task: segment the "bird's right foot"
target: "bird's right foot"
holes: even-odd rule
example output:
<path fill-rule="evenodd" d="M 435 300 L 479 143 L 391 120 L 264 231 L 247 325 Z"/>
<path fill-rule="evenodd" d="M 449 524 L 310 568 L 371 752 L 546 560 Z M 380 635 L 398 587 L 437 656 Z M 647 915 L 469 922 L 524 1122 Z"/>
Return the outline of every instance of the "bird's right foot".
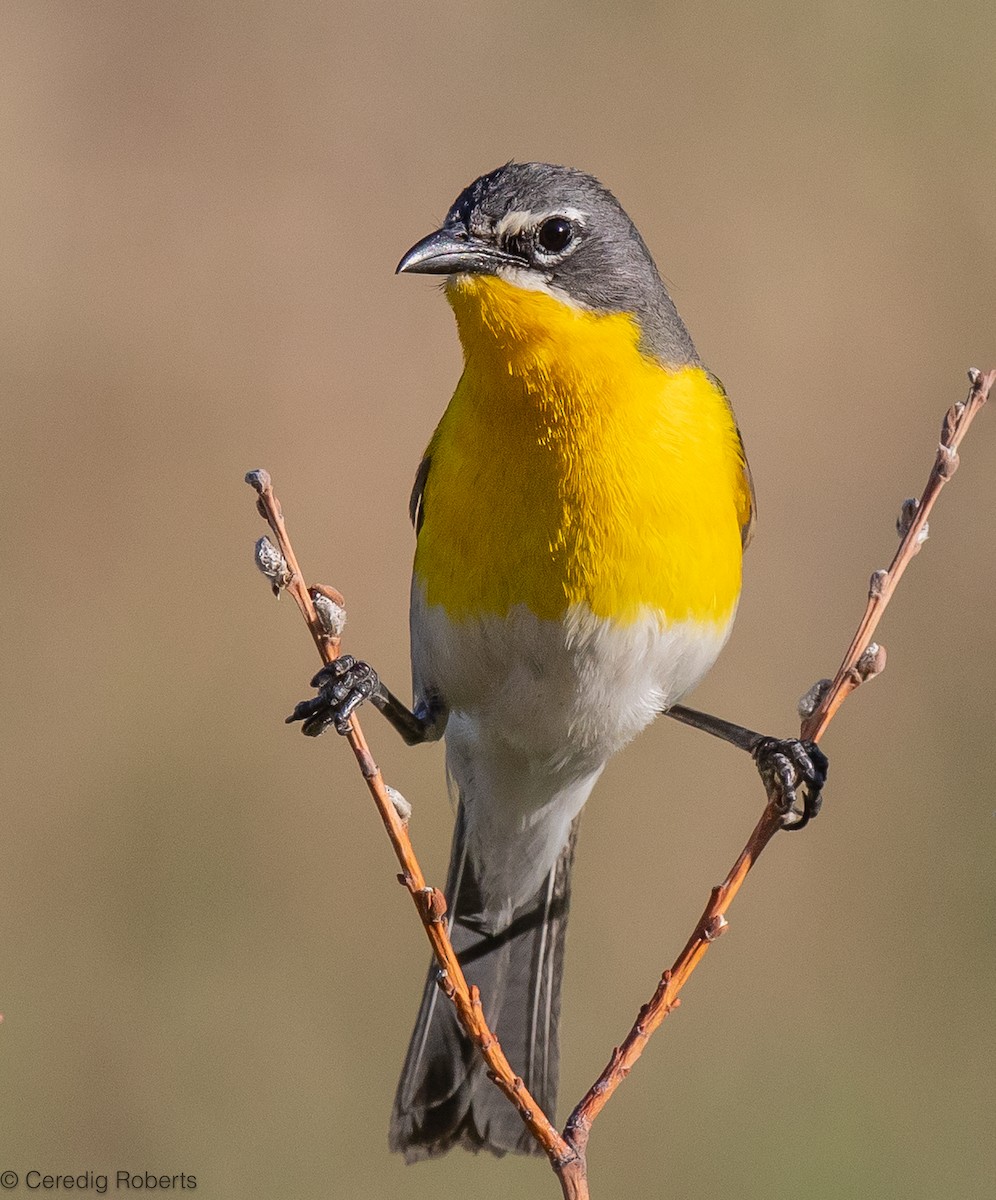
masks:
<path fill-rule="evenodd" d="M 316 738 L 332 726 L 342 735 L 349 732 L 351 715 L 363 702 L 378 693 L 381 687 L 377 673 L 366 663 L 345 655 L 324 666 L 311 681 L 311 686 L 319 690 L 315 697 L 299 702 L 290 716 L 285 719 L 287 723 L 301 721 L 303 734 Z"/>

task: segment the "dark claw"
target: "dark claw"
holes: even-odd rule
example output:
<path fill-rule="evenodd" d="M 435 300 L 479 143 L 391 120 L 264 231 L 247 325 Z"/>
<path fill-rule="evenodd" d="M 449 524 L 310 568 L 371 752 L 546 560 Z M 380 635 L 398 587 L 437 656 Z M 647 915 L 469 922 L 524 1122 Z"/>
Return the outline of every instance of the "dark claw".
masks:
<path fill-rule="evenodd" d="M 819 813 L 822 803 L 822 789 L 826 781 L 828 770 L 828 759 L 814 742 L 795 739 L 763 738 L 752 752 L 770 801 L 776 804 L 783 815 L 783 829 L 801 830 Z M 795 806 L 801 802 L 801 809 Z"/>
<path fill-rule="evenodd" d="M 343 655 L 327 664 L 316 673 L 310 682 L 310 686 L 317 688 L 337 680 L 355 667 L 357 663 L 352 655 Z"/>
<path fill-rule="evenodd" d="M 361 703 L 376 693 L 380 686 L 376 672 L 367 664 L 345 655 L 326 666 L 314 676 L 310 685 L 319 689 L 315 697 L 299 702 L 290 716 L 286 719 L 287 723 L 302 721 L 302 733 L 312 737 L 320 736 L 332 725 L 342 735 L 349 731 L 350 716 Z"/>

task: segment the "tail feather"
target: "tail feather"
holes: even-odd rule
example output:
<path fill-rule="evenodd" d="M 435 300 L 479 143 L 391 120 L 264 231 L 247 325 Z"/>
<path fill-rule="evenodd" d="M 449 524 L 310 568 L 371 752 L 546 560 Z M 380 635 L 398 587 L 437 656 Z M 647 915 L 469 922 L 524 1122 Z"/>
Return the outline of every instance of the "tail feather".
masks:
<path fill-rule="evenodd" d="M 462 803 L 458 811 L 446 891 L 450 907 L 450 935 L 468 981 L 479 988 L 485 1015 L 511 1064 L 546 1114 L 554 1116 L 559 1065 L 558 1026 L 561 982 L 572 864 L 579 819 L 574 820 L 567 844 L 535 899 L 500 933 L 482 931 L 474 916 L 482 911 L 480 892 L 467 848 L 465 816 Z M 495 1154 L 540 1152 L 516 1111 L 488 1078 L 486 1064 L 460 1027 L 452 1007 L 436 983 L 437 969 L 432 965 L 395 1099 L 389 1134 L 390 1147 L 412 1162 L 442 1154 L 456 1145 L 475 1152 L 485 1149 Z"/>

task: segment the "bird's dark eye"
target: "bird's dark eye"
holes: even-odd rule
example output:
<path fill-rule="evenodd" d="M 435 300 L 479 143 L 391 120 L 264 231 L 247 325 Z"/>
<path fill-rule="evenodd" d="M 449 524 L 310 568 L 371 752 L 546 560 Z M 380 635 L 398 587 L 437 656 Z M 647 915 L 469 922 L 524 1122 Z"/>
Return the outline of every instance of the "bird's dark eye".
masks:
<path fill-rule="evenodd" d="M 554 254 L 562 252 L 570 244 L 574 237 L 574 228 L 571 222 L 563 217 L 551 217 L 543 222 L 539 228 L 537 238 L 539 245 L 544 251 Z"/>

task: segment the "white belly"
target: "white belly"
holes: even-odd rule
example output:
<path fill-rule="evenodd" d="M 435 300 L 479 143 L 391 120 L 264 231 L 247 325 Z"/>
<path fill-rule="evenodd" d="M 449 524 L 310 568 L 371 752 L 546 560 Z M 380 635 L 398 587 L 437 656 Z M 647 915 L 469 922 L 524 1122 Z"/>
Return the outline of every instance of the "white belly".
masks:
<path fill-rule="evenodd" d="M 428 607 L 417 582 L 412 591 L 411 617 L 413 684 L 417 700 L 437 693 L 451 710 L 446 734 L 448 771 L 467 808 L 469 850 L 478 865 L 486 913 L 500 925 L 535 895 L 566 841 L 568 830 L 609 757 L 704 677 L 722 647 L 730 628 L 686 622 L 663 625 L 653 613 L 621 627 L 576 607 L 564 621 L 541 620 L 521 607 L 505 618 L 488 617 L 453 622 L 440 607 Z"/>

